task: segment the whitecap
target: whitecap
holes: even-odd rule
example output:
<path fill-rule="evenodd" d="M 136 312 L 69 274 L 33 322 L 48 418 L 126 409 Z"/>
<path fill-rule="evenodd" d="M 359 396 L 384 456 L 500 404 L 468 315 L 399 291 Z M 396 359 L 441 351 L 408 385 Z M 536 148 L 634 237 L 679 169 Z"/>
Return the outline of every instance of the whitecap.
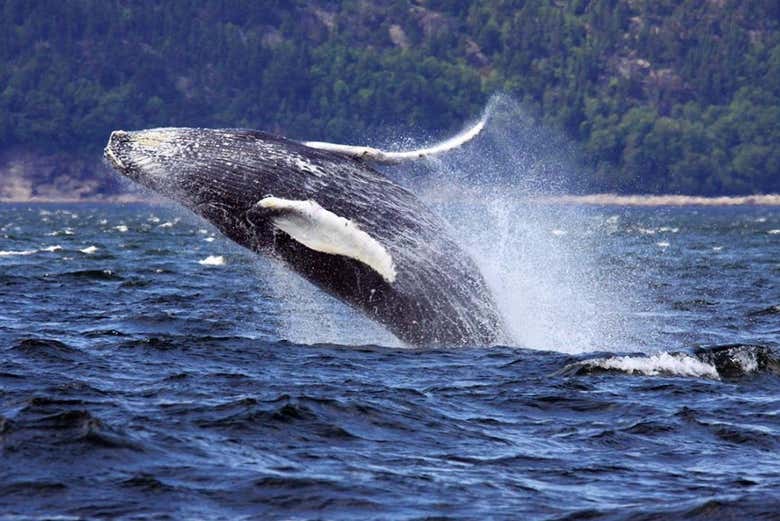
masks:
<path fill-rule="evenodd" d="M 557 236 L 562 236 L 567 234 L 568 233 L 564 230 L 558 229 L 554 229 L 550 232 L 554 235 Z"/>
<path fill-rule="evenodd" d="M 62 246 L 56 245 L 55 246 L 51 246 L 37 250 L 18 250 L 0 251 L 0 257 L 25 256 L 33 255 L 38 253 L 47 252 L 56 252 L 62 250 Z"/>
<path fill-rule="evenodd" d="M 670 245 L 670 243 L 666 241 L 663 241 L 656 243 L 657 246 L 663 248 L 668 248 Z"/>
<path fill-rule="evenodd" d="M 50 236 L 58 236 L 63 235 L 70 236 L 75 235 L 75 231 L 71 228 L 65 228 L 65 229 L 52 232 L 51 232 L 45 235 Z"/>
<path fill-rule="evenodd" d="M 124 233 L 128 231 L 128 227 L 125 225 L 117 225 L 119 226 L 115 226 L 114 229 L 122 233 Z"/>
<path fill-rule="evenodd" d="M 772 235 L 779 234 L 780 234 L 780 229 L 772 229 L 767 232 L 767 233 Z"/>
<path fill-rule="evenodd" d="M 98 249 L 97 247 L 93 245 L 80 250 L 80 252 L 88 255 L 96 253 Z"/>
<path fill-rule="evenodd" d="M 21 256 L 33 255 L 39 251 L 37 250 L 20 250 L 18 251 L 0 251 L 0 257 Z"/>
<path fill-rule="evenodd" d="M 170 221 L 164 223 L 159 225 L 158 228 L 171 228 L 173 227 L 175 223 Z"/>
<path fill-rule="evenodd" d="M 222 256 L 208 256 L 208 257 L 197 262 L 200 264 L 206 266 L 220 266 L 225 264 L 225 258 Z"/>
<path fill-rule="evenodd" d="M 704 362 L 692 356 L 681 353 L 671 353 L 663 352 L 648 356 L 620 356 L 588 360 L 574 365 L 599 368 L 606 370 L 615 370 L 633 374 L 639 374 L 649 376 L 665 375 L 695 377 L 703 377 L 715 379 L 719 379 L 719 375 L 715 366 Z"/>
<path fill-rule="evenodd" d="M 216 239 L 213 237 L 208 237 L 203 239 L 205 240 L 204 241 L 208 242 L 212 242 Z"/>
<path fill-rule="evenodd" d="M 750 352 L 746 351 L 738 351 L 732 354 L 732 360 L 739 365 L 744 373 L 752 373 L 758 371 L 759 367 L 759 361 L 755 352 Z"/>

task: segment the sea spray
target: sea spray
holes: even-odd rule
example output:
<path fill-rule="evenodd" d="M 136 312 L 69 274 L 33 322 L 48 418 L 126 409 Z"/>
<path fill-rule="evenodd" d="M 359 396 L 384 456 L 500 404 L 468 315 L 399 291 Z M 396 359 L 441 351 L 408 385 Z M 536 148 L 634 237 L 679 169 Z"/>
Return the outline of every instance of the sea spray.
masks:
<path fill-rule="evenodd" d="M 315 344 L 366 345 L 371 344 L 399 347 L 403 344 L 380 325 L 336 298 L 327 294 L 279 262 L 271 260 L 264 274 L 277 306 L 279 329 L 278 333 L 280 337 L 291 342 L 308 345 Z"/>
<path fill-rule="evenodd" d="M 646 347 L 656 327 L 638 313 L 646 306 L 646 288 L 638 271 L 629 265 L 621 272 L 612 262 L 608 269 L 598 257 L 604 253 L 599 243 L 612 229 L 618 216 L 585 207 L 536 203 L 538 198 L 563 193 L 578 187 L 586 171 L 578 165 L 573 146 L 560 136 L 536 122 L 511 98 L 496 95 L 488 105 L 488 125 L 477 140 L 458 150 L 425 162 L 427 170 L 408 180 L 423 200 L 443 215 L 453 228 L 453 234 L 477 262 L 492 291 L 515 341 L 519 346 L 576 353 L 597 350 L 629 351 Z M 402 167 L 391 173 L 398 182 L 404 183 Z"/>
<path fill-rule="evenodd" d="M 587 174 L 576 156 L 576 148 L 559 134 L 535 121 L 518 103 L 506 96 L 495 96 L 486 107 L 487 125 L 478 138 L 459 149 L 415 163 L 383 168 L 384 172 L 400 184 L 410 188 L 449 223 L 453 235 L 476 262 L 494 294 L 516 346 L 567 352 L 645 350 L 657 344 L 654 339 L 657 328 L 650 315 L 642 313 L 650 299 L 640 272 L 629 263 L 603 263 L 600 258 L 608 248 L 601 248 L 600 242 L 619 228 L 619 215 L 588 207 L 537 203 L 540 198 L 564 194 L 578 189 Z M 402 345 L 379 325 L 326 294 L 282 266 L 275 264 L 270 271 L 270 286 L 279 303 L 282 338 L 302 344 L 322 343 Z M 385 146 L 389 149 L 416 148 L 432 144 L 406 140 Z"/>

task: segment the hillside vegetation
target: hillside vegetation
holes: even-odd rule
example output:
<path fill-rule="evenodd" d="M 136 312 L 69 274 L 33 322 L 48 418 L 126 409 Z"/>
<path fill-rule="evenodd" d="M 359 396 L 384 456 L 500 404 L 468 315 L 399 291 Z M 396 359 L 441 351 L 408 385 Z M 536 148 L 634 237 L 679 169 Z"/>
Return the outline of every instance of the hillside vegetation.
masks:
<path fill-rule="evenodd" d="M 44 153 L 98 154 L 111 129 L 159 126 L 221 126 L 261 128 L 299 138 L 365 142 L 366 136 L 383 137 L 392 128 L 443 135 L 477 115 L 493 92 L 505 92 L 518 99 L 530 113 L 579 142 L 594 171 L 589 189 L 599 191 L 731 194 L 780 191 L 780 3 L 776 0 L 600 0 L 544 1 L 480 0 L 297 1 L 293 0 L 151 1 L 109 0 L 4 0 L 0 2 L 0 150 L 22 147 Z"/>

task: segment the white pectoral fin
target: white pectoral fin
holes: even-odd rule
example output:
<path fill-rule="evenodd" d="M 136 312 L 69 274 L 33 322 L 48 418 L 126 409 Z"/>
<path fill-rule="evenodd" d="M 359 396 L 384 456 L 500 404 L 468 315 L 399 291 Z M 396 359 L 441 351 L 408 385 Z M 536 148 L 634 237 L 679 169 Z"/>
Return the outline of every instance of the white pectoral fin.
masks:
<path fill-rule="evenodd" d="M 421 159 L 450 151 L 463 145 L 478 136 L 484 128 L 487 120 L 487 114 L 476 124 L 453 137 L 429 147 L 408 151 L 390 152 L 370 147 L 347 145 L 324 142 L 304 142 L 304 146 L 337 153 L 351 157 L 379 163 L 395 164 L 401 162 Z"/>
<path fill-rule="evenodd" d="M 314 200 L 291 200 L 268 196 L 256 203 L 260 207 L 273 212 L 271 219 L 273 225 L 296 241 L 313 250 L 324 253 L 348 257 L 363 263 L 373 269 L 389 283 L 395 282 L 396 272 L 392 257 L 381 244 L 351 221 L 325 209 Z"/>

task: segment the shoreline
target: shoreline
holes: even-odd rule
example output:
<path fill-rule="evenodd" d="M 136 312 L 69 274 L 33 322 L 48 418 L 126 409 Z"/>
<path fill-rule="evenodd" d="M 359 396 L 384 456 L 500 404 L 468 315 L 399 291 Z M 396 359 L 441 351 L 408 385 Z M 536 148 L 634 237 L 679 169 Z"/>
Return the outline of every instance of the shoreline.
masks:
<path fill-rule="evenodd" d="M 520 198 L 533 204 L 583 205 L 592 206 L 749 206 L 780 206 L 780 194 L 766 194 L 739 196 L 701 196 L 679 195 L 626 195 L 602 193 L 600 194 L 572 195 L 556 195 Z M 126 194 L 97 198 L 0 198 L 0 204 L 154 204 L 166 204 L 162 198 Z"/>
<path fill-rule="evenodd" d="M 780 194 L 765 194 L 738 196 L 702 196 L 680 195 L 626 195 L 603 193 L 601 194 L 575 195 L 543 196 L 533 200 L 537 202 L 555 204 L 586 205 L 595 206 L 780 206 Z"/>
<path fill-rule="evenodd" d="M 40 204 L 147 204 L 156 205 L 163 204 L 167 201 L 161 198 L 153 197 L 142 197 L 126 194 L 124 195 L 111 196 L 96 198 L 50 198 L 44 197 L 22 198 L 0 198 L 0 204 L 31 204 L 35 205 Z"/>

